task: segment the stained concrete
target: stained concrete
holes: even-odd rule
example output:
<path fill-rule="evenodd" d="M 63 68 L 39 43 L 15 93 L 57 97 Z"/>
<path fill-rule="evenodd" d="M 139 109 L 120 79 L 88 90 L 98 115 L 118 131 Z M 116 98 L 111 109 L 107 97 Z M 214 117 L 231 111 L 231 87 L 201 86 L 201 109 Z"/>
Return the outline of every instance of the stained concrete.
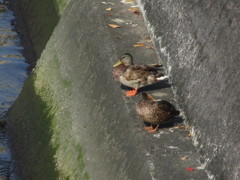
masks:
<path fill-rule="evenodd" d="M 121 54 L 129 52 L 134 56 L 136 63 L 154 63 L 158 60 L 154 50 L 143 47 L 132 47 L 139 42 L 143 42 L 147 45 L 153 46 L 149 40 L 148 33 L 141 15 L 137 15 L 127 10 L 136 4 L 116 2 L 103 2 L 95 1 L 87 2 L 71 1 L 59 22 L 38 61 L 37 66 L 27 80 L 20 96 L 8 114 L 11 137 L 18 171 L 22 179 L 57 179 L 117 179 L 160 179 L 164 178 L 171 179 L 199 179 L 206 179 L 205 171 L 198 169 L 190 173 L 184 169 L 190 166 L 196 168 L 200 166 L 199 157 L 191 142 L 191 138 L 187 138 L 189 131 L 165 128 L 154 134 L 149 134 L 143 130 L 144 123 L 136 116 L 134 106 L 139 97 L 131 98 L 125 98 L 119 84 L 114 83 L 111 74 L 112 66 Z M 164 97 L 174 103 L 169 83 L 165 82 L 150 88 L 156 96 Z M 118 24 L 122 27 L 114 30 L 107 26 L 109 23 Z M 184 156 L 189 156 L 188 160 L 180 160 Z M 108 12 L 104 9 L 112 7 L 112 11 Z M 161 89 L 162 95 L 158 94 Z"/>
<path fill-rule="evenodd" d="M 240 147 L 239 139 L 240 135 L 238 120 L 240 116 L 240 101 L 239 60 L 240 36 L 239 32 L 240 24 L 240 2 L 232 0 L 190 1 L 177 1 L 169 0 L 160 2 L 148 0 L 144 1 L 138 0 L 145 12 L 145 18 L 155 42 L 159 56 L 168 65 L 168 69 L 178 101 L 181 107 L 186 114 L 187 122 L 191 125 L 195 140 L 194 142 L 202 156 L 202 160 L 206 165 L 206 169 L 210 179 L 240 179 L 240 155 L 238 150 Z"/>
<path fill-rule="evenodd" d="M 157 1 L 139 1 L 144 11 L 146 23 L 154 41 L 156 51 L 143 47 L 132 47 L 139 42 L 143 42 L 152 47 L 152 43 L 147 41 L 149 35 L 142 16 L 127 10 L 136 4 L 130 2 L 126 3 L 112 1 L 104 2 L 95 0 L 91 1 L 82 1 L 72 0 L 66 8 L 46 45 L 41 51 L 41 57 L 38 61 L 37 66 L 26 83 L 20 96 L 9 113 L 9 117 L 13 146 L 16 150 L 16 157 L 20 173 L 23 179 L 35 178 L 42 179 L 47 177 L 65 179 L 144 179 L 208 179 L 204 170 L 206 167 L 209 178 L 224 179 L 238 179 L 238 154 L 236 150 L 238 146 L 238 129 L 234 121 L 238 116 L 238 89 L 231 88 L 233 83 L 238 84 L 237 77 L 238 73 L 236 57 L 238 57 L 238 4 L 233 1 Z M 161 129 L 155 134 L 149 134 L 142 129 L 144 125 L 136 115 L 134 106 L 140 97 L 124 98 L 124 91 L 112 80 L 111 73 L 112 65 L 120 55 L 127 52 L 132 53 L 136 63 L 153 63 L 159 60 L 163 62 L 170 77 L 170 83 L 174 89 L 179 105 L 186 115 L 175 120 L 176 124 L 183 125 L 183 120 L 191 125 L 195 145 L 202 155 L 202 166 L 198 161 L 200 157 L 193 145 L 191 137 L 187 137 L 188 131 L 166 127 Z M 168 100 L 177 105 L 168 82 L 163 82 L 144 90 L 152 92 L 154 96 Z M 122 27 L 114 30 L 106 25 L 111 24 L 118 24 Z M 185 170 L 188 166 L 196 169 L 193 173 Z M 188 156 L 188 160 L 180 160 L 184 156 Z M 41 147 L 45 147 L 45 151 L 41 151 Z M 110 6 L 112 11 L 106 11 Z M 28 144 L 33 148 L 26 148 Z"/>

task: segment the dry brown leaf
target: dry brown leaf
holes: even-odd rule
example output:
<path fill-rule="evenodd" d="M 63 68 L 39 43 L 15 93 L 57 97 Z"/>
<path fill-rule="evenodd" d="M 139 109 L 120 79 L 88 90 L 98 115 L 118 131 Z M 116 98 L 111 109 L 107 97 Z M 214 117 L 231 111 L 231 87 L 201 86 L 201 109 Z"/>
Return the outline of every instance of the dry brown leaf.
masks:
<path fill-rule="evenodd" d="M 134 2 L 134 0 L 125 0 L 125 2 Z"/>
<path fill-rule="evenodd" d="M 188 156 L 184 156 L 179 159 L 184 160 L 185 160 L 189 158 Z"/>
<path fill-rule="evenodd" d="M 189 167 L 187 167 L 186 170 L 192 172 L 196 169 L 195 168 Z"/>
<path fill-rule="evenodd" d="M 188 137 L 192 137 L 192 134 L 190 133 L 186 136 Z"/>
<path fill-rule="evenodd" d="M 146 48 L 150 49 L 154 49 L 153 46 L 146 46 Z"/>
<path fill-rule="evenodd" d="M 120 26 L 115 24 L 108 24 L 108 26 L 115 29 L 116 28 L 120 28 Z"/>
<path fill-rule="evenodd" d="M 132 46 L 136 47 L 141 47 L 145 46 L 145 43 L 139 43 Z"/>
<path fill-rule="evenodd" d="M 141 11 L 140 13 L 140 10 L 137 10 L 133 12 L 135 13 L 133 14 L 140 15 Z"/>
<path fill-rule="evenodd" d="M 136 7 L 132 8 L 128 9 L 128 10 L 133 12 L 139 10 L 139 8 L 134 8 Z"/>
<path fill-rule="evenodd" d="M 122 39 L 122 37 L 121 36 L 117 36 L 116 39 Z"/>
<path fill-rule="evenodd" d="M 113 8 L 107 8 L 104 10 L 109 11 L 113 10 L 111 9 Z"/>

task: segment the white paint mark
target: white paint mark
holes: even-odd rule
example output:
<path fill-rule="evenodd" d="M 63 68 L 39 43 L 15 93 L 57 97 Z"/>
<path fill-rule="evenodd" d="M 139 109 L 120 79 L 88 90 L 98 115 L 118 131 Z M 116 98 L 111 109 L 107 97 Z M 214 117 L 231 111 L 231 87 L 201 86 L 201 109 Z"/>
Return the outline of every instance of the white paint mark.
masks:
<path fill-rule="evenodd" d="M 172 149 L 178 149 L 178 147 L 172 146 L 167 146 L 167 148 Z"/>
<path fill-rule="evenodd" d="M 130 1 L 130 2 L 124 0 L 120 1 L 125 4 L 133 4 L 135 3 Z"/>
<path fill-rule="evenodd" d="M 100 2 L 103 4 L 109 4 L 115 6 L 115 4 L 110 2 Z"/>
<path fill-rule="evenodd" d="M 126 21 L 118 18 L 114 19 L 111 20 L 113 21 L 120 24 L 123 23 L 127 22 Z"/>
<path fill-rule="evenodd" d="M 156 170 L 154 165 L 153 162 L 149 161 L 148 161 L 150 172 L 150 174 L 152 178 L 152 180 L 158 180 L 153 176 L 155 176 L 155 172 Z"/>
<path fill-rule="evenodd" d="M 134 27 L 138 26 L 138 24 L 132 24 L 132 27 Z"/>
<path fill-rule="evenodd" d="M 153 137 L 160 138 L 161 135 L 166 133 L 162 132 L 164 131 L 160 131 L 159 133 L 153 135 Z"/>

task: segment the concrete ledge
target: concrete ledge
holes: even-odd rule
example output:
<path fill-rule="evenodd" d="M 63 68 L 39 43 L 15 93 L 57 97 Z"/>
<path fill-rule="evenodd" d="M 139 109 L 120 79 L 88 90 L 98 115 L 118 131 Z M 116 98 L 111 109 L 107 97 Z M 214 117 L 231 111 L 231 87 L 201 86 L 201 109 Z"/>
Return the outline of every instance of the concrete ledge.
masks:
<path fill-rule="evenodd" d="M 188 131 L 164 128 L 154 135 L 146 133 L 142 129 L 144 125 L 136 116 L 134 106 L 139 97 L 125 98 L 118 84 L 114 83 L 111 75 L 112 65 L 122 53 L 130 52 L 134 56 L 136 63 L 153 63 L 158 61 L 154 50 L 143 47 L 136 48 L 132 46 L 140 41 L 150 45 L 146 40 L 148 33 L 141 15 L 137 15 L 127 10 L 136 4 L 111 1 L 101 2 L 97 0 L 89 1 L 72 0 L 62 15 L 35 68 L 25 85 L 23 91 L 9 113 L 9 125 L 12 132 L 13 147 L 16 151 L 16 158 L 21 176 L 25 179 L 44 179 L 48 178 L 73 179 L 95 179 L 99 180 L 114 179 L 137 179 L 141 180 L 154 179 L 207 179 L 205 172 L 199 168 L 199 156 L 192 144 L 191 138 L 187 137 Z M 160 83 L 151 88 L 154 95 L 168 100 L 175 103 L 169 84 Z M 107 26 L 109 23 L 118 24 L 122 27 L 118 29 L 112 29 Z M 190 166 L 197 169 L 193 172 L 189 172 L 184 169 Z M 184 156 L 190 156 L 187 161 L 180 160 Z M 104 10 L 112 6 L 112 12 Z M 20 148 L 28 145 L 32 148 Z M 46 148 L 45 152 L 40 148 Z M 46 166 L 47 162 L 51 167 Z M 37 166 L 32 166 L 33 162 Z M 56 165 L 54 170 L 52 166 Z"/>
<path fill-rule="evenodd" d="M 240 26 L 240 18 L 239 14 L 240 4 L 234 1 L 219 1 L 215 0 L 207 1 L 176 1 L 170 0 L 164 1 L 138 0 L 144 10 L 147 23 L 155 42 L 159 56 L 168 66 L 169 73 L 172 77 L 171 80 L 180 106 L 186 114 L 187 121 L 191 126 L 195 144 L 202 156 L 202 161 L 205 165 L 210 179 L 239 179 L 240 175 L 239 152 L 240 144 L 238 140 L 240 135 L 238 119 L 240 118 L 239 106 L 240 92 L 239 87 L 240 83 L 239 78 L 239 50 L 240 46 L 239 42 L 240 38 L 239 30 Z"/>

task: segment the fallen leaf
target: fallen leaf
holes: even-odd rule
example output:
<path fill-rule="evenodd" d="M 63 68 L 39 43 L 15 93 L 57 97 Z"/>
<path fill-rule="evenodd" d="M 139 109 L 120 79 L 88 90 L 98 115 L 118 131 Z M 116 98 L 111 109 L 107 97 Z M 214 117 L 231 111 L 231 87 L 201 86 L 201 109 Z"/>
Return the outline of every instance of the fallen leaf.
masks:
<path fill-rule="evenodd" d="M 186 136 L 188 137 L 192 137 L 192 134 L 190 133 Z"/>
<path fill-rule="evenodd" d="M 117 36 L 116 39 L 122 39 L 122 37 L 121 36 Z"/>
<path fill-rule="evenodd" d="M 108 13 L 107 16 L 112 16 L 112 14 L 110 13 Z"/>
<path fill-rule="evenodd" d="M 133 12 L 138 10 L 140 9 L 135 7 L 133 8 L 128 9 L 128 10 Z"/>
<path fill-rule="evenodd" d="M 115 24 L 108 24 L 109 27 L 114 28 L 120 28 L 120 26 Z"/>
<path fill-rule="evenodd" d="M 125 2 L 135 2 L 132 0 L 125 0 Z"/>
<path fill-rule="evenodd" d="M 140 15 L 141 11 L 140 13 L 140 10 L 137 10 L 133 12 L 135 13 L 133 14 Z"/>
<path fill-rule="evenodd" d="M 111 9 L 113 8 L 107 8 L 104 10 L 109 11 L 113 10 Z"/>
<path fill-rule="evenodd" d="M 151 46 L 146 46 L 146 48 L 151 49 L 155 49 Z"/>
<path fill-rule="evenodd" d="M 195 168 L 189 167 L 187 167 L 186 170 L 192 172 L 196 169 Z"/>
<path fill-rule="evenodd" d="M 152 42 L 151 38 L 150 40 L 146 40 L 146 42 Z"/>
<path fill-rule="evenodd" d="M 184 160 L 185 160 L 189 158 L 188 156 L 184 156 L 179 159 Z"/>
<path fill-rule="evenodd" d="M 136 47 L 141 47 L 145 46 L 145 43 L 139 43 L 132 46 Z"/>

